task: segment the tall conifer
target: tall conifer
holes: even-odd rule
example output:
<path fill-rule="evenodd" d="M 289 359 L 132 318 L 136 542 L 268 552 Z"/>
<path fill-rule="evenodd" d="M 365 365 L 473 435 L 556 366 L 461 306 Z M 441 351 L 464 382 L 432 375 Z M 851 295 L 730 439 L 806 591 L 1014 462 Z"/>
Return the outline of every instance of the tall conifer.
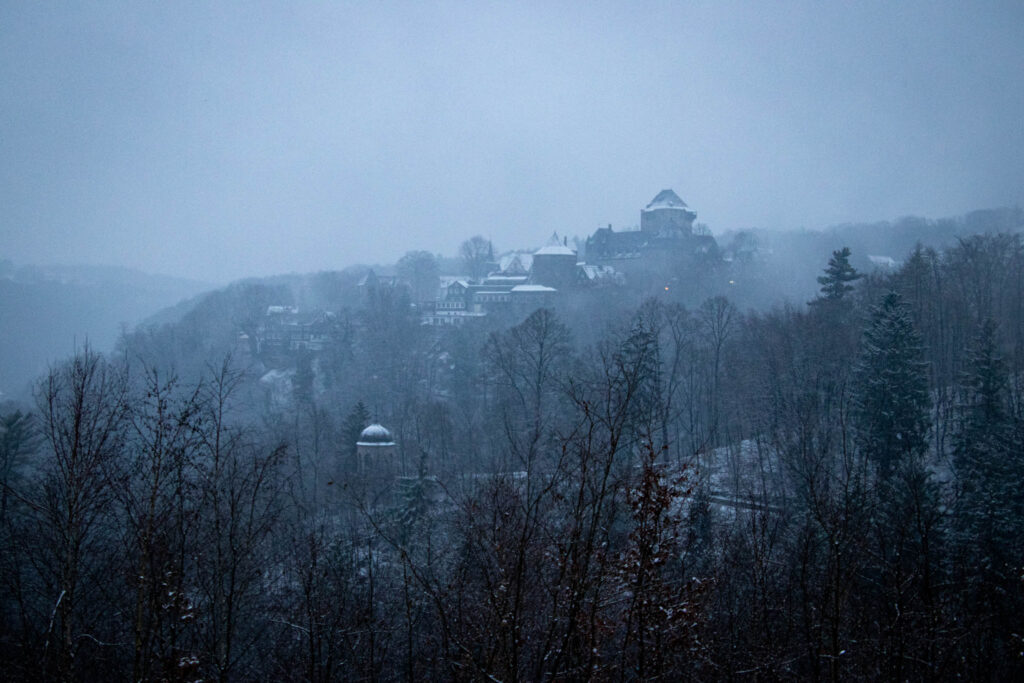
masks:
<path fill-rule="evenodd" d="M 859 444 L 866 457 L 875 463 L 881 477 L 887 478 L 899 463 L 909 458 L 922 456 L 927 450 L 928 440 L 930 400 L 922 344 L 899 294 L 891 291 L 874 310 L 871 323 L 864 335 L 860 360 L 857 368 L 856 417 Z"/>
<path fill-rule="evenodd" d="M 825 270 L 825 274 L 817 278 L 818 283 L 822 285 L 820 289 L 821 295 L 813 303 L 819 303 L 823 301 L 838 301 L 844 298 L 846 294 L 853 290 L 851 283 L 862 277 L 849 262 L 851 252 L 848 246 L 833 252 Z"/>

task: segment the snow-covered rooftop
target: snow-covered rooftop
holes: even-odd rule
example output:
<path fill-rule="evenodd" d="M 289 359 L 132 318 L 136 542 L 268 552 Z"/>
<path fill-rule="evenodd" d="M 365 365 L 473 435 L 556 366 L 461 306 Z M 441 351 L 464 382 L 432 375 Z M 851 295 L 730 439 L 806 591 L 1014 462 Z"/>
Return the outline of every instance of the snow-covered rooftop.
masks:
<path fill-rule="evenodd" d="M 533 254 L 526 252 L 510 252 L 499 257 L 499 267 L 501 272 L 506 274 L 517 273 L 525 273 L 529 271 L 532 265 Z"/>
<path fill-rule="evenodd" d="M 272 369 L 264 374 L 259 381 L 265 385 L 271 385 L 290 378 L 295 374 L 295 370 Z"/>
<path fill-rule="evenodd" d="M 890 256 L 878 255 L 868 255 L 867 257 L 873 265 L 885 268 L 895 268 L 900 264 L 897 260 Z"/>
<path fill-rule="evenodd" d="M 511 292 L 555 292 L 558 291 L 554 288 L 542 285 L 528 284 L 524 284 L 522 285 L 518 285 L 512 288 Z"/>
<path fill-rule="evenodd" d="M 619 278 L 619 273 L 613 267 L 609 266 L 581 263 L 577 265 L 589 280 L 593 280 L 605 278 L 608 279 L 615 279 Z"/>
<path fill-rule="evenodd" d="M 529 277 L 526 275 L 517 275 L 513 276 L 497 275 L 490 275 L 483 282 L 484 285 L 491 284 L 499 284 L 522 283 Z"/>
<path fill-rule="evenodd" d="M 671 189 L 665 189 L 658 193 L 646 207 L 644 210 L 649 211 L 664 209 L 670 209 L 689 210 L 685 202 Z"/>
<path fill-rule="evenodd" d="M 575 256 L 577 252 L 563 245 L 550 245 L 541 248 L 535 252 L 535 255 L 558 255 Z"/>
<path fill-rule="evenodd" d="M 453 276 L 449 275 L 443 275 L 439 278 L 442 289 L 446 287 L 454 282 L 460 281 L 467 282 L 472 278 L 468 275 L 457 275 Z"/>

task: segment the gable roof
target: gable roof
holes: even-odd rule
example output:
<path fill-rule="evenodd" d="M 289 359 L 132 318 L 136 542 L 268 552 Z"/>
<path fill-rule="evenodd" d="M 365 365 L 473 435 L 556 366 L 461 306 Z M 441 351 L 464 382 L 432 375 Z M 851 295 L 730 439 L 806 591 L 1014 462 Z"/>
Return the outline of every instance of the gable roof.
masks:
<path fill-rule="evenodd" d="M 533 254 L 528 252 L 510 252 L 500 257 L 499 262 L 499 272 L 503 275 L 510 275 L 527 274 L 532 266 Z"/>

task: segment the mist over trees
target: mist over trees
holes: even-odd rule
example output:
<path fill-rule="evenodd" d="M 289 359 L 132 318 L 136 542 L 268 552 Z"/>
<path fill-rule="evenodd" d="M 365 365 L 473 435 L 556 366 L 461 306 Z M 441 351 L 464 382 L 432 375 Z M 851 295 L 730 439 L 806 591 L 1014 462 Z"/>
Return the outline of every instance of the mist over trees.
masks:
<path fill-rule="evenodd" d="M 177 320 L 134 330 L 106 357 L 86 346 L 37 381 L 33 404 L 0 406 L 0 655 L 7 680 L 705 680 L 755 678 L 789 680 L 1011 680 L 1019 678 L 1024 544 L 1024 243 L 1018 233 L 964 235 L 941 250 L 919 244 L 895 255 L 900 265 L 868 271 L 857 248 L 824 247 L 789 303 L 752 309 L 772 260 L 747 239 L 725 259 L 691 264 L 666 288 L 605 287 L 580 290 L 543 306 L 446 328 L 422 325 L 421 290 L 437 289 L 445 264 L 427 252 L 410 252 L 394 269 L 407 288 L 364 269 L 240 283 L 211 294 Z M 486 239 L 472 238 L 458 255 L 467 272 L 494 257 Z M 277 318 L 309 332 L 297 348 L 274 344 Z M 305 308 L 324 309 L 314 320 L 300 319 Z"/>
<path fill-rule="evenodd" d="M 0 362 L 0 400 L 27 400 L 30 396 L 32 382 L 46 370 L 49 362 L 68 356 L 75 348 L 87 342 L 102 353 L 113 349 L 122 331 L 133 328 L 156 312 L 209 290 L 210 284 L 178 278 L 146 274 L 125 268 L 89 266 L 39 266 L 17 265 L 3 259 L 0 253 Z"/>

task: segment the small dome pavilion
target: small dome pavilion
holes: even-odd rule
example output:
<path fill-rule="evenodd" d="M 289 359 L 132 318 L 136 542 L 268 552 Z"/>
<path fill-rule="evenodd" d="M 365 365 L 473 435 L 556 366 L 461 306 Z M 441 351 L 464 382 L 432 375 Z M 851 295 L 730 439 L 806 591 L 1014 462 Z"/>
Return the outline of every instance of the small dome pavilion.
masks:
<path fill-rule="evenodd" d="M 361 433 L 356 445 L 358 468 L 361 473 L 368 476 L 383 477 L 390 477 L 397 473 L 395 460 L 396 450 L 396 444 L 390 431 L 378 423 L 374 423 L 365 428 Z"/>

